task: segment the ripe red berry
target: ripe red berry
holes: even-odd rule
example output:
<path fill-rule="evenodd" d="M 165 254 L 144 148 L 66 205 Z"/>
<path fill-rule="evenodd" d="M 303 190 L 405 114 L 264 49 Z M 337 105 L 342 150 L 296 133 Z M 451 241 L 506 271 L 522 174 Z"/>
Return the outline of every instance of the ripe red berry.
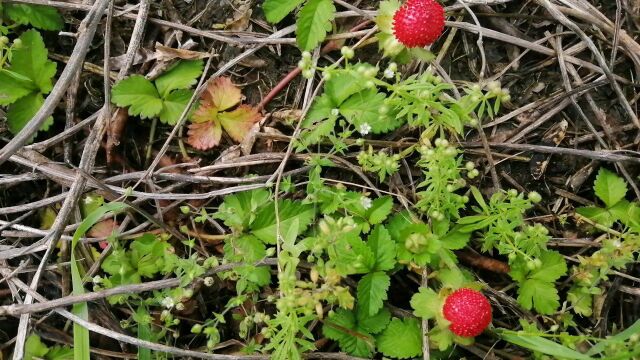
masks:
<path fill-rule="evenodd" d="M 478 291 L 467 288 L 460 288 L 446 298 L 443 308 L 444 317 L 451 323 L 449 328 L 454 334 L 464 337 L 473 337 L 477 336 L 483 332 L 491 322 L 492 318 L 492 309 L 490 304 L 486 297 Z"/>
<path fill-rule="evenodd" d="M 409 48 L 416 47 L 422 47 L 430 45 L 434 43 L 442 33 L 445 21 L 444 10 L 442 6 L 435 0 L 409 0 L 397 10 L 394 16 L 393 28 L 395 36 L 400 43 Z"/>

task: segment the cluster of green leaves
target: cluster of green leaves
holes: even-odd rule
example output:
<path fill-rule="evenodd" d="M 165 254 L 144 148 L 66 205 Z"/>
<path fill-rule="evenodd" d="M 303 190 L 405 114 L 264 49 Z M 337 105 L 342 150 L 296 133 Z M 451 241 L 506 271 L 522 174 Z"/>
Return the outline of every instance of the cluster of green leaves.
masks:
<path fill-rule="evenodd" d="M 423 138 L 430 139 L 439 134 L 462 134 L 465 125 L 474 125 L 478 122 L 470 115 L 475 111 L 481 116 L 488 111 L 491 116 L 499 110 L 501 98 L 505 96 L 499 85 L 493 84 L 489 90 L 485 91 L 478 85 L 465 89 L 465 95 L 457 99 L 447 93 L 453 89 L 452 85 L 444 83 L 442 78 L 429 72 L 413 75 L 404 79 L 392 69 L 397 68 L 391 64 L 380 76 L 378 68 L 367 63 L 358 63 L 352 64 L 347 62 L 343 67 L 334 66 L 322 69 L 325 80 L 324 93 L 317 98 L 302 123 L 302 132 L 296 148 L 300 151 L 326 140 L 332 142 L 335 152 L 341 152 L 347 147 L 344 140 L 356 133 L 363 135 L 389 133 L 404 124 L 424 128 Z M 393 170 L 393 163 L 385 167 L 380 164 L 373 164 L 373 155 L 365 153 L 361 162 L 367 167 Z M 386 171 L 375 170 L 382 176 Z M 390 78 L 394 81 L 384 80 Z"/>
<path fill-rule="evenodd" d="M 14 35 L 19 25 L 29 25 L 40 30 L 62 30 L 63 19 L 55 8 L 46 6 L 21 4 L 0 4 L 0 106 L 8 106 L 7 117 L 8 128 L 13 134 L 17 134 L 41 107 L 44 102 L 44 96 L 52 90 L 53 86 L 52 80 L 56 73 L 56 64 L 48 59 L 48 53 L 41 34 L 35 29 L 26 30 L 11 42 L 9 36 Z M 40 129 L 45 131 L 53 124 L 53 118 L 49 117 Z"/>
<path fill-rule="evenodd" d="M 10 47 L 4 49 L 7 53 L 4 57 L 10 59 L 9 63 L 4 63 L 0 71 L 0 105 L 5 106 L 9 105 L 7 113 L 7 122 L 10 131 L 15 134 L 20 131 L 40 108 L 44 102 L 44 95 L 48 94 L 53 88 L 53 78 L 56 73 L 56 63 L 48 60 L 48 53 L 41 35 L 38 31 L 32 29 L 24 32 Z M 46 131 L 54 122 L 51 116 L 43 125 L 41 129 Z"/>
<path fill-rule="evenodd" d="M 173 248 L 168 242 L 152 234 L 145 234 L 133 240 L 127 247 L 122 246 L 119 241 L 112 242 L 112 251 L 105 259 L 101 267 L 109 276 L 102 280 L 103 285 L 108 288 L 122 285 L 140 283 L 143 278 L 152 278 L 159 274 L 165 275 L 173 272 L 176 265 L 177 257 Z M 112 303 L 123 303 L 128 298 L 127 294 L 113 296 L 108 299 Z"/>
<path fill-rule="evenodd" d="M 41 30 L 53 31 L 62 29 L 64 23 L 62 17 L 54 7 L 38 5 L 20 4 L 4 4 L 0 3 L 0 35 L 8 35 L 9 28 L 3 27 L 2 22 L 8 21 L 8 22 L 19 25 L 28 25 Z"/>
<path fill-rule="evenodd" d="M 181 60 L 152 82 L 141 75 L 133 75 L 117 83 L 112 90 L 112 102 L 120 107 L 128 107 L 129 114 L 143 118 L 159 118 L 161 122 L 174 126 L 184 111 L 194 93 L 191 87 L 197 83 L 197 79 L 202 73 L 204 64 L 202 60 Z"/>
<path fill-rule="evenodd" d="M 302 50 L 309 51 L 315 48 L 325 39 L 327 34 L 332 28 L 332 22 L 335 16 L 336 9 L 332 0 L 266 0 L 263 5 L 263 10 L 268 21 L 272 23 L 279 23 L 289 14 L 304 3 L 297 15 L 296 28 L 296 36 L 298 45 Z"/>
<path fill-rule="evenodd" d="M 518 301 L 525 309 L 534 309 L 542 314 L 551 314 L 556 311 L 560 304 L 558 292 L 554 282 L 567 273 L 567 268 L 564 258 L 558 252 L 547 249 L 546 245 L 549 240 L 548 231 L 544 226 L 538 224 L 532 225 L 524 223 L 524 215 L 533 205 L 533 201 L 539 201 L 539 194 L 530 192 L 529 198 L 515 190 L 494 193 L 487 204 L 482 195 L 476 188 L 472 188 L 472 193 L 477 205 L 472 207 L 476 215 L 466 216 L 457 221 L 462 226 L 459 231 L 470 232 L 480 231 L 483 251 L 496 250 L 501 254 L 507 256 L 511 270 L 510 275 L 519 284 Z"/>
<path fill-rule="evenodd" d="M 42 342 L 40 337 L 36 334 L 32 334 L 26 339 L 23 360 L 34 360 L 38 359 L 51 360 L 73 360 L 74 356 L 73 349 L 67 346 L 62 346 L 58 345 L 51 347 L 48 346 Z"/>
<path fill-rule="evenodd" d="M 630 202 L 624 198 L 628 190 L 628 186 L 625 180 L 605 168 L 600 168 L 593 187 L 596 197 L 603 202 L 604 207 L 594 206 L 577 208 L 576 213 L 588 219 L 594 224 L 593 231 L 600 231 L 604 232 L 601 248 L 589 256 L 578 256 L 580 264 L 573 268 L 572 274 L 575 281 L 568 294 L 568 298 L 573 306 L 576 313 L 588 316 L 592 313 L 592 301 L 593 295 L 601 294 L 602 290 L 598 286 L 602 280 L 606 280 L 613 270 L 624 270 L 629 263 L 635 261 L 640 245 L 640 205 L 636 202 Z M 612 229 L 620 224 L 619 232 Z"/>

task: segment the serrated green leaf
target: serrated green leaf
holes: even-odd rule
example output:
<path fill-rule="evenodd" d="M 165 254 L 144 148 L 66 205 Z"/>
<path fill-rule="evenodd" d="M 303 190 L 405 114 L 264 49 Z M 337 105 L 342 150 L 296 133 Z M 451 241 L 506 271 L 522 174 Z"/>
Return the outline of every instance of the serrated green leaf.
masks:
<path fill-rule="evenodd" d="M 606 227 L 610 227 L 614 224 L 615 219 L 611 212 L 604 208 L 593 206 L 588 207 L 581 207 L 576 209 L 577 213 L 597 223 Z"/>
<path fill-rule="evenodd" d="M 357 289 L 358 305 L 371 316 L 377 314 L 379 310 L 383 307 L 384 302 L 387 298 L 387 291 L 390 285 L 390 278 L 386 273 L 378 271 L 366 275 L 359 281 Z"/>
<path fill-rule="evenodd" d="M 262 6 L 266 19 L 271 23 L 278 23 L 298 6 L 304 2 L 304 0 L 266 0 Z"/>
<path fill-rule="evenodd" d="M 402 320 L 397 318 L 393 318 L 389 325 L 377 338 L 377 346 L 379 351 L 386 356 L 402 359 L 405 359 L 417 356 L 422 353 L 422 339 L 420 326 L 417 320 L 411 318 Z"/>
<path fill-rule="evenodd" d="M 144 119 L 156 117 L 162 111 L 163 103 L 155 86 L 147 79 L 140 75 L 133 75 L 121 81 L 114 86 L 112 90 L 112 102 L 120 107 L 129 107 L 128 111 L 130 115 L 139 116 Z"/>
<path fill-rule="evenodd" d="M 41 35 L 38 31 L 32 29 L 25 32 L 19 37 L 22 42 L 22 47 L 12 50 L 11 66 L 9 70 L 30 79 L 43 94 L 49 93 L 53 87 L 52 79 L 56 73 L 57 63 L 48 60 L 48 53 Z"/>
<path fill-rule="evenodd" d="M 573 311 L 583 316 L 591 316 L 593 311 L 593 295 L 587 292 L 581 290 L 582 288 L 575 286 L 567 292 L 567 299 L 573 307 Z"/>
<path fill-rule="evenodd" d="M 296 145 L 296 150 L 299 151 L 303 150 L 311 145 L 314 145 L 318 143 L 324 138 L 330 135 L 334 130 L 337 120 L 334 116 L 317 124 L 310 129 L 307 129 L 302 132 L 300 136 L 300 141 Z"/>
<path fill-rule="evenodd" d="M 367 246 L 372 250 L 375 260 L 374 271 L 378 271 L 391 270 L 395 266 L 396 260 L 395 261 L 396 253 L 396 244 L 392 239 L 385 227 L 381 225 L 375 227 L 369 236 L 367 242 Z"/>
<path fill-rule="evenodd" d="M 340 107 L 340 112 L 345 118 L 349 122 L 355 126 L 356 130 L 360 129 L 361 125 L 368 124 L 371 128 L 370 132 L 377 134 L 386 131 L 386 126 L 381 119 L 382 117 L 378 110 L 384 103 L 386 97 L 383 93 L 379 93 L 374 89 L 368 89 L 350 96 Z M 386 123 L 391 122 L 387 120 Z"/>
<path fill-rule="evenodd" d="M 558 292 L 554 283 L 557 279 L 566 274 L 567 268 L 565 261 L 561 254 L 553 251 L 549 251 L 542 253 L 539 259 L 543 262 L 539 269 L 531 271 L 524 275 L 527 272 L 522 265 L 518 266 L 513 266 L 511 274 L 513 278 L 520 282 L 518 301 L 523 307 L 530 310 L 534 308 L 538 312 L 546 315 L 553 314 L 560 305 Z"/>
<path fill-rule="evenodd" d="M 338 308 L 332 315 L 328 317 L 327 321 L 331 324 L 336 326 L 331 326 L 326 323 L 323 327 L 323 333 L 326 338 L 333 340 L 338 341 L 346 335 L 348 335 L 337 327 L 342 327 L 346 329 L 354 329 L 356 325 L 356 320 L 355 315 L 350 311 L 342 308 Z"/>
<path fill-rule="evenodd" d="M 552 282 L 557 280 L 562 276 L 566 274 L 567 270 L 566 262 L 561 254 L 557 252 L 553 251 L 548 251 L 541 254 L 540 259 L 543 262 L 539 269 L 535 270 L 529 277 L 535 279 L 543 281 Z"/>
<path fill-rule="evenodd" d="M 332 0 L 308 0 L 300 11 L 298 15 L 296 32 L 297 42 L 299 46 L 302 50 L 310 51 L 325 39 L 326 35 L 332 28 L 332 20 L 334 19 L 336 10 Z"/>
<path fill-rule="evenodd" d="M 355 230 L 345 234 L 342 234 L 328 251 L 331 261 L 334 262 L 337 272 L 342 275 L 346 275 L 362 273 L 366 273 L 372 270 L 375 261 L 373 253 L 371 250 L 360 237 L 358 231 Z"/>
<path fill-rule="evenodd" d="M 376 198 L 372 201 L 371 206 L 366 212 L 366 216 L 370 224 L 380 224 L 388 217 L 392 210 L 393 204 L 393 199 L 389 196 L 385 196 Z"/>
<path fill-rule="evenodd" d="M 0 69 L 0 106 L 5 106 L 10 104 L 27 95 L 36 89 L 34 84 L 31 80 L 27 78 L 26 81 L 16 79 L 9 70 L 4 69 Z"/>
<path fill-rule="evenodd" d="M 315 211 L 312 205 L 305 205 L 299 202 L 288 200 L 280 200 L 278 204 L 278 212 L 280 224 L 280 228 L 283 233 L 287 230 L 293 221 L 297 221 L 299 226 L 300 233 L 304 232 L 315 216 Z M 275 204 L 272 203 L 262 208 L 256 216 L 255 221 L 250 225 L 251 233 L 267 244 L 275 244 L 277 240 L 276 229 L 277 231 Z"/>
<path fill-rule="evenodd" d="M 47 6 L 38 5 L 16 4 L 7 4 L 5 10 L 5 14 L 15 23 L 23 25 L 30 25 L 36 28 L 44 30 L 61 30 L 64 24 L 61 16 L 55 8 Z"/>
<path fill-rule="evenodd" d="M 164 100 L 173 90 L 182 89 L 187 89 L 196 84 L 198 78 L 202 73 L 204 65 L 203 60 L 196 60 L 186 61 L 184 60 L 179 62 L 170 69 L 164 73 L 155 80 L 155 84 L 159 94 Z"/>
<path fill-rule="evenodd" d="M 424 287 L 420 287 L 419 292 L 413 295 L 410 302 L 411 306 L 414 310 L 413 312 L 415 315 L 424 319 L 431 319 L 436 317 L 441 311 L 443 304 L 442 300 L 436 292 L 429 288 Z"/>
<path fill-rule="evenodd" d="M 362 310 L 359 307 L 356 315 L 358 328 L 363 330 L 368 333 L 372 334 L 376 334 L 380 332 L 386 328 L 390 320 L 391 316 L 389 310 L 385 308 L 383 308 L 376 314 L 372 316 L 369 315 L 366 310 Z"/>
<path fill-rule="evenodd" d="M 328 97 L 324 102 L 323 106 L 328 107 L 331 103 L 331 109 L 336 108 L 344 102 L 347 98 L 365 89 L 364 82 L 362 76 L 355 72 L 351 73 L 345 73 L 338 76 L 330 77 L 332 78 L 325 83 L 325 93 Z"/>
<path fill-rule="evenodd" d="M 628 190 L 626 181 L 612 172 L 602 167 L 599 171 L 594 184 L 594 189 L 596 196 L 605 203 L 607 207 L 611 207 L 624 198 Z"/>
<path fill-rule="evenodd" d="M 171 125 L 175 125 L 187 106 L 193 94 L 193 90 L 183 89 L 179 89 L 171 92 L 162 100 L 162 109 L 158 116 L 161 122 Z"/>
<path fill-rule="evenodd" d="M 49 352 L 49 348 L 42 342 L 39 336 L 35 334 L 31 334 L 26 340 L 24 347 L 24 356 L 23 360 L 31 360 L 35 358 L 43 358 Z"/>
<path fill-rule="evenodd" d="M 357 325 L 354 314 L 350 311 L 340 308 L 331 316 L 327 320 L 323 326 L 323 334 L 328 338 L 338 342 L 341 350 L 355 356 L 369 358 L 372 354 L 374 347 L 374 339 L 367 333 Z"/>
<path fill-rule="evenodd" d="M 270 203 L 271 194 L 268 190 L 262 189 L 256 189 L 226 196 L 218 211 L 214 214 L 214 218 L 223 220 L 224 224 L 232 229 L 236 232 L 242 232 L 255 218 L 256 213 L 260 207 Z"/>
<path fill-rule="evenodd" d="M 316 123 L 331 117 L 331 111 L 336 107 L 333 102 L 329 95 L 326 93 L 316 98 L 314 102 L 309 111 L 305 117 L 302 123 L 302 128 L 310 128 Z"/>
<path fill-rule="evenodd" d="M 528 279 L 520 285 L 518 292 L 518 303 L 528 310 L 534 309 L 541 314 L 549 315 L 554 313 L 559 306 L 559 296 L 554 284 L 547 282 L 534 279 Z"/>
<path fill-rule="evenodd" d="M 26 96 L 22 97 L 11 105 L 10 106 L 7 113 L 7 122 L 9 130 L 14 134 L 16 134 L 30 121 L 40 108 L 44 102 L 44 99 L 41 93 L 37 92 L 32 92 Z M 46 131 L 53 123 L 53 117 L 50 116 L 43 124 L 39 131 Z"/>

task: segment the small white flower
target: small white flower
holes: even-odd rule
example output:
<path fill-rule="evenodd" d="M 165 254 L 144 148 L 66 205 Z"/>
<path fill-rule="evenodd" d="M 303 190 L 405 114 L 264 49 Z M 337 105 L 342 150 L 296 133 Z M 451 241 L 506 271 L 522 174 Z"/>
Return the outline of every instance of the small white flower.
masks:
<path fill-rule="evenodd" d="M 368 123 L 364 123 L 360 125 L 359 132 L 363 135 L 367 135 L 372 129 L 372 128 Z"/>
<path fill-rule="evenodd" d="M 97 275 L 93 277 L 92 282 L 95 284 L 100 284 L 102 281 L 103 280 L 101 276 Z"/>
<path fill-rule="evenodd" d="M 383 74 L 385 78 L 390 79 L 394 78 L 395 74 L 393 70 L 389 69 L 386 69 Z"/>
<path fill-rule="evenodd" d="M 335 108 L 331 110 L 331 115 L 334 116 L 338 116 L 339 114 L 339 109 Z"/>
<path fill-rule="evenodd" d="M 366 209 L 368 209 L 372 207 L 372 200 L 368 197 L 363 196 L 360 201 L 362 206 Z"/>
<path fill-rule="evenodd" d="M 174 305 L 174 300 L 170 297 L 166 297 L 161 301 L 161 305 L 168 309 L 169 309 L 173 308 L 175 304 Z"/>

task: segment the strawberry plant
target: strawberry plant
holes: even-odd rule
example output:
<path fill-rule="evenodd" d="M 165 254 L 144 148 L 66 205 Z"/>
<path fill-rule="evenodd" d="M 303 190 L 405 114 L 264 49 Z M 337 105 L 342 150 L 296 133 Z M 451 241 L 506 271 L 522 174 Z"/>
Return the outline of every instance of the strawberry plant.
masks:
<path fill-rule="evenodd" d="M 589 256 L 579 256 L 579 265 L 573 268 L 572 274 L 575 280 L 574 286 L 569 291 L 568 298 L 577 313 L 588 316 L 592 314 L 593 308 L 593 296 L 604 293 L 599 286 L 602 280 L 606 280 L 613 270 L 622 270 L 629 264 L 635 261 L 640 245 L 640 205 L 636 202 L 630 202 L 624 198 L 628 190 L 626 181 L 605 168 L 601 168 L 598 173 L 593 186 L 595 194 L 602 202 L 605 207 L 593 206 L 576 208 L 576 213 L 580 216 L 589 219 L 594 226 L 593 231 L 604 232 L 602 236 L 602 247 Z M 614 230 L 618 225 L 621 231 Z"/>
<path fill-rule="evenodd" d="M 10 47 L 8 39 L 4 36 L 0 38 L 0 80 L 0 105 L 8 106 L 7 117 L 7 123 L 10 131 L 15 134 L 19 132 L 40 108 L 44 102 L 44 96 L 53 89 L 53 78 L 56 73 L 57 64 L 48 59 L 48 51 L 45 46 L 41 34 L 35 30 L 28 30 L 12 42 Z M 53 124 L 53 117 L 49 117 L 40 130 L 46 131 Z"/>
<path fill-rule="evenodd" d="M 263 10 L 268 21 L 272 23 L 279 23 L 289 14 L 301 5 L 303 5 L 297 14 L 296 29 L 296 37 L 299 48 L 305 51 L 309 51 L 315 48 L 324 40 L 327 34 L 332 28 L 332 22 L 334 18 L 336 10 L 332 0 L 266 0 L 263 5 Z"/>
<path fill-rule="evenodd" d="M 197 78 L 202 74 L 203 66 L 202 60 L 183 61 L 179 62 L 152 82 L 141 75 L 133 75 L 117 83 L 112 90 L 112 102 L 121 107 L 127 107 L 130 115 L 138 116 L 143 119 L 150 118 L 159 118 L 161 122 L 174 126 L 183 112 L 193 94 L 192 86 L 197 83 Z"/>

